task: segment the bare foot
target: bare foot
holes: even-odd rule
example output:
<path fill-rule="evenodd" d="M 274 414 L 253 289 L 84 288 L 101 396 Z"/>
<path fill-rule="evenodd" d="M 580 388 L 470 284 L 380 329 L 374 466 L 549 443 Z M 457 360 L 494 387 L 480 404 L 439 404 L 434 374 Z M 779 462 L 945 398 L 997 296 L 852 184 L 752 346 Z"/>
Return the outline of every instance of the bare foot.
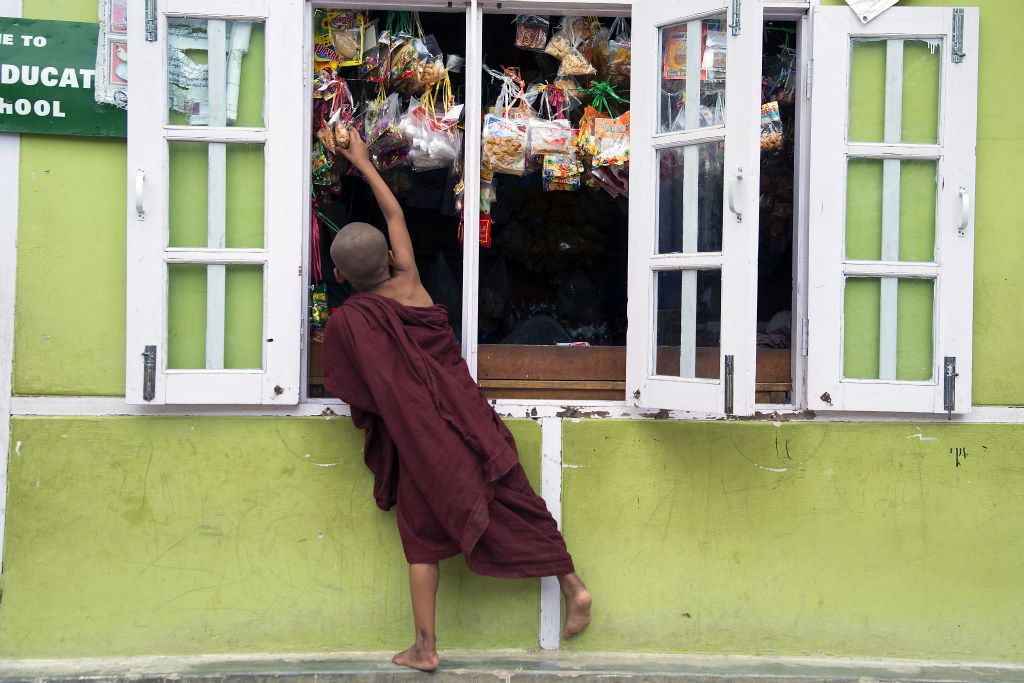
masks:
<path fill-rule="evenodd" d="M 436 651 L 422 648 L 414 644 L 414 645 L 407 649 L 394 655 L 392 660 L 394 664 L 408 667 L 422 671 L 433 671 L 438 668 L 440 661 Z"/>
<path fill-rule="evenodd" d="M 572 638 L 586 629 L 591 620 L 592 596 L 581 581 L 574 573 L 565 577 L 559 577 L 562 589 L 565 605 L 565 622 L 562 635 L 566 638 Z"/>

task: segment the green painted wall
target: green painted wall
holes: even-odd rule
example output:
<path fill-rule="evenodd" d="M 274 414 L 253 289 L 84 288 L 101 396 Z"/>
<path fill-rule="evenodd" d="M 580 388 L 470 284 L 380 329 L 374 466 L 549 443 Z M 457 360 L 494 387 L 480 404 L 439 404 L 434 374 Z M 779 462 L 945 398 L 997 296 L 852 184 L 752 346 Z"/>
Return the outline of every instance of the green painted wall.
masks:
<path fill-rule="evenodd" d="M 0 622 L 0 657 L 58 657 L 189 653 L 372 650 L 406 648 L 413 637 L 406 568 L 393 513 L 379 512 L 372 500 L 372 478 L 361 461 L 362 433 L 344 418 L 120 418 L 34 419 L 14 419 L 10 463 Z M 527 648 L 536 646 L 539 620 L 538 580 L 498 580 L 471 575 L 458 557 L 443 563 L 438 618 L 438 645 L 447 648 Z M 539 486 L 540 430 L 535 421 L 510 421 L 528 476 Z"/>
<path fill-rule="evenodd" d="M 700 653 L 790 654 L 1018 661 L 1024 658 L 1024 592 L 1020 587 L 1024 475 L 1024 426 L 994 426 L 681 422 L 585 421 L 564 423 L 563 520 L 567 540 L 580 574 L 595 595 L 594 625 L 568 648 L 574 651 L 680 651 Z M 957 466 L 956 447 L 969 453 Z"/>

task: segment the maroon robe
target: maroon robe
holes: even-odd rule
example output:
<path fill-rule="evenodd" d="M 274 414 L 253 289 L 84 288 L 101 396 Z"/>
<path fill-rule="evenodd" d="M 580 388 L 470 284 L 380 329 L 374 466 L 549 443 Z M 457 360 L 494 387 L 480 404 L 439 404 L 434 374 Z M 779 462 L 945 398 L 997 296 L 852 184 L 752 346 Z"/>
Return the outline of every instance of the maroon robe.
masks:
<path fill-rule="evenodd" d="M 512 435 L 477 387 L 461 355 L 444 306 L 411 307 L 377 294 L 359 293 L 350 297 L 328 320 L 323 357 L 325 389 L 350 405 L 354 423 L 365 430 L 364 460 L 375 476 L 374 495 L 378 506 L 386 511 L 397 504 L 398 526 L 408 562 L 435 562 L 462 552 L 471 571 L 504 578 L 561 575 L 573 572 L 573 565 L 560 533 L 543 500 L 533 491 L 521 467 Z"/>

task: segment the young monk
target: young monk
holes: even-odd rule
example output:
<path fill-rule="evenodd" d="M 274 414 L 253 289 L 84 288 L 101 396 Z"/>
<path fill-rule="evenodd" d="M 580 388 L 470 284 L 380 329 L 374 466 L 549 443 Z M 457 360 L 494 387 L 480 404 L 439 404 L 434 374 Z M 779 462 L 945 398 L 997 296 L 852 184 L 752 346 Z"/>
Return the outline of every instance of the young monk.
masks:
<path fill-rule="evenodd" d="M 513 578 L 557 576 L 565 604 L 564 637 L 573 637 L 590 623 L 591 595 L 577 575 L 562 537 L 543 500 L 533 491 L 519 462 L 513 437 L 474 383 L 449 324 L 446 308 L 434 303 L 420 281 L 411 241 L 400 205 L 370 161 L 365 143 L 354 133 L 348 149 L 339 150 L 367 180 L 385 217 L 391 250 L 382 232 L 367 223 L 348 223 L 330 245 L 336 280 L 349 282 L 357 291 L 329 318 L 324 343 L 324 380 L 326 389 L 350 405 L 354 423 L 365 430 L 364 460 L 375 476 L 374 496 L 381 510 L 397 506 L 398 529 L 409 566 L 415 637 L 414 645 L 394 656 L 393 663 L 427 671 L 439 667 L 435 634 L 435 604 L 440 560 L 462 553 L 470 569 L 478 574 Z"/>

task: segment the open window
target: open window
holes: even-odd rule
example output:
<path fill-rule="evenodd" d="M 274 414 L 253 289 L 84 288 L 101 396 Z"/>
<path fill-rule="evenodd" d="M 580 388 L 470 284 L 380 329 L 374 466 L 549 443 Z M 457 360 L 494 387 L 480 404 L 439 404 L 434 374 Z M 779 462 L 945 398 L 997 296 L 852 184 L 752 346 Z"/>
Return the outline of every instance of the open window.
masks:
<path fill-rule="evenodd" d="M 645 199 L 631 215 L 630 234 L 628 397 L 638 406 L 718 413 L 749 414 L 754 404 L 756 262 L 757 258 L 759 165 L 757 84 L 761 73 L 761 12 L 759 3 L 716 0 L 678 1 L 637 4 L 634 19 L 634 101 L 644 104 L 634 111 L 630 180 L 634 195 Z"/>
<path fill-rule="evenodd" d="M 282 1 L 253 0 L 240 16 L 238 3 L 206 0 L 169 0 L 159 3 L 153 17 L 141 11 L 130 13 L 132 105 L 128 117 L 129 210 L 128 214 L 127 399 L 129 403 L 164 403 L 289 404 L 299 399 L 301 236 L 293 227 L 301 212 L 302 158 L 295 153 L 301 139 L 302 85 L 296 74 L 302 73 L 301 16 L 297 0 Z"/>
<path fill-rule="evenodd" d="M 818 8 L 814 22 L 814 77 L 810 183 L 808 408 L 821 410 L 916 412 L 969 412 L 970 406 L 972 340 L 973 218 L 978 52 L 978 9 L 892 8 L 865 25 L 847 8 Z"/>

